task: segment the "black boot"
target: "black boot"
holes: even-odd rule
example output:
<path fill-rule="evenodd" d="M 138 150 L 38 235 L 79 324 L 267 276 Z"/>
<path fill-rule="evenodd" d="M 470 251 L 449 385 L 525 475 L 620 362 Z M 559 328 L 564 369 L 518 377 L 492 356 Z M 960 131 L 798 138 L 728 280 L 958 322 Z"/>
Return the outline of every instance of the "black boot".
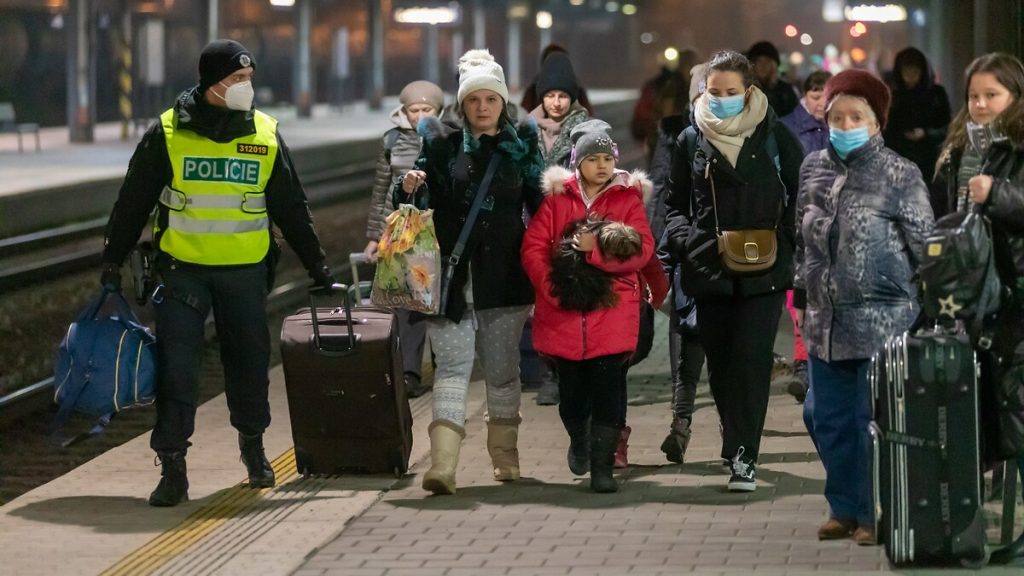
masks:
<path fill-rule="evenodd" d="M 615 450 L 619 440 L 620 432 L 619 428 L 607 426 L 591 426 L 591 446 L 590 457 L 591 479 L 591 490 L 600 493 L 612 493 L 618 491 L 618 485 L 613 476 Z"/>
<path fill-rule="evenodd" d="M 675 418 L 670 428 L 670 432 L 664 440 L 660 448 L 665 454 L 668 461 L 676 463 L 684 463 L 685 454 L 691 437 L 691 422 L 689 418 Z"/>
<path fill-rule="evenodd" d="M 188 500 L 188 489 L 187 470 L 185 458 L 186 451 L 177 452 L 161 452 L 156 454 L 161 466 L 161 479 L 158 485 L 149 498 L 149 505 L 159 507 L 171 507 Z"/>
<path fill-rule="evenodd" d="M 787 385 L 787 392 L 796 399 L 798 403 L 804 403 L 808 389 L 808 364 L 806 360 L 798 360 L 794 362 L 793 374 Z"/>
<path fill-rule="evenodd" d="M 1024 533 L 1016 540 L 1005 547 L 993 551 L 989 560 L 989 564 L 995 565 L 1018 564 L 1024 564 Z"/>
<path fill-rule="evenodd" d="M 270 488 L 275 486 L 275 475 L 270 463 L 265 456 L 262 434 L 247 436 L 239 433 L 239 447 L 241 451 L 241 459 L 247 469 L 250 488 Z"/>
<path fill-rule="evenodd" d="M 577 421 L 563 422 L 570 438 L 570 443 L 567 455 L 567 459 L 568 467 L 572 473 L 578 476 L 585 475 L 590 469 L 590 452 L 589 421 Z"/>

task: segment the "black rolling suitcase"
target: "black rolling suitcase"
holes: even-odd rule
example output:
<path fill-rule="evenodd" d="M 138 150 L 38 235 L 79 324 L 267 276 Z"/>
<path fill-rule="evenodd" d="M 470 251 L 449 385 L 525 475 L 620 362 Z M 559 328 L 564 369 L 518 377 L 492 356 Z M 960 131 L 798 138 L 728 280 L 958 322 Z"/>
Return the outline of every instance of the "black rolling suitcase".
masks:
<path fill-rule="evenodd" d="M 389 309 L 374 307 L 350 307 L 347 287 L 337 285 L 344 296 L 345 306 L 337 308 L 315 308 L 311 293 L 311 307 L 302 309 L 284 320 L 281 335 L 281 349 L 297 469 L 301 474 L 374 473 L 388 472 L 400 475 L 406 472 L 412 445 L 412 418 L 404 387 L 402 364 L 395 317 Z"/>
<path fill-rule="evenodd" d="M 874 401 L 874 421 L 869 425 L 872 444 L 872 481 L 877 535 L 893 565 L 958 563 L 977 566 L 984 563 L 986 538 L 982 502 L 982 482 L 980 472 L 978 366 L 968 335 L 936 332 L 920 332 L 891 338 L 873 359 L 869 377 Z"/>

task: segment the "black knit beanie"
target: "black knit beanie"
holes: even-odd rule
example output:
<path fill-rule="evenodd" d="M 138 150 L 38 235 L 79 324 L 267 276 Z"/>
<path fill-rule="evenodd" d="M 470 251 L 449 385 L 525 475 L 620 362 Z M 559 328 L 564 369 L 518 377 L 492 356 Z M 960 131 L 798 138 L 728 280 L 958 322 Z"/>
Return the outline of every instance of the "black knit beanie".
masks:
<path fill-rule="evenodd" d="M 781 63 L 780 54 L 778 50 L 771 42 L 765 41 L 759 41 L 750 47 L 746 55 L 747 59 L 752 63 L 757 58 L 763 56 L 767 57 L 776 62 L 777 65 Z"/>
<path fill-rule="evenodd" d="M 199 85 L 200 92 L 204 92 L 208 88 L 216 84 L 237 70 L 248 67 L 255 67 L 255 62 L 251 53 L 241 43 L 228 39 L 218 39 L 207 44 L 202 51 L 199 61 L 199 74 L 200 78 Z"/>
<path fill-rule="evenodd" d="M 566 92 L 573 102 L 577 101 L 579 89 L 570 59 L 564 52 L 551 52 L 543 62 L 536 84 L 537 97 L 543 99 L 544 94 L 553 90 L 558 90 Z"/>

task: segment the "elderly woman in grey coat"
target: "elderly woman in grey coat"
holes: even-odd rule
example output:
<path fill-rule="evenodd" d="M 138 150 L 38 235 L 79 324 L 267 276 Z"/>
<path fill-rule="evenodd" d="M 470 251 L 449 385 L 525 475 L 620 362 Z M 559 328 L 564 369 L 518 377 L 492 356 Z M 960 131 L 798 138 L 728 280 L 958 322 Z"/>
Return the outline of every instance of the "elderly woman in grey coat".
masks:
<path fill-rule="evenodd" d="M 809 155 L 802 164 L 797 211 L 797 246 L 794 300 L 798 322 L 808 350 L 811 386 L 805 402 L 805 419 L 812 430 L 826 473 L 825 495 L 830 507 L 830 517 L 818 530 L 819 540 L 853 537 L 861 546 L 875 543 L 868 468 L 868 423 L 870 419 L 870 391 L 867 375 L 871 356 L 886 338 L 909 328 L 920 310 L 915 279 L 925 237 L 934 223 L 927 188 L 916 165 L 885 147 L 881 134 L 889 107 L 888 87 L 867 72 L 851 69 L 828 80 L 825 88 L 830 147 Z"/>

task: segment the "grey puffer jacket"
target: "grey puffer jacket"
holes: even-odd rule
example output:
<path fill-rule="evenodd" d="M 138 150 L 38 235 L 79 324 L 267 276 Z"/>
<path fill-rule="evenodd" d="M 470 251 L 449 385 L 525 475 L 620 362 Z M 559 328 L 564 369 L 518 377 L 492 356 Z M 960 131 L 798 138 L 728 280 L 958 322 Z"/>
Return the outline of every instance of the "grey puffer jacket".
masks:
<path fill-rule="evenodd" d="M 368 213 L 366 235 L 368 240 L 379 240 L 383 233 L 387 216 L 392 212 L 391 201 L 391 187 L 402 178 L 406 172 L 412 169 L 422 147 L 422 139 L 410 122 L 400 106 L 391 113 L 390 120 L 397 126 L 385 133 L 376 166 L 376 173 Z"/>
<path fill-rule="evenodd" d="M 831 147 L 809 154 L 802 165 L 797 211 L 797 240 L 794 301 L 797 308 L 806 309 L 801 332 L 809 353 L 826 361 L 870 358 L 886 338 L 910 328 L 919 311 L 918 289 L 915 279 L 926 235 L 935 225 L 927 188 L 916 165 L 886 148 L 881 135 L 875 135 L 862 147 L 850 153 L 844 162 Z"/>

